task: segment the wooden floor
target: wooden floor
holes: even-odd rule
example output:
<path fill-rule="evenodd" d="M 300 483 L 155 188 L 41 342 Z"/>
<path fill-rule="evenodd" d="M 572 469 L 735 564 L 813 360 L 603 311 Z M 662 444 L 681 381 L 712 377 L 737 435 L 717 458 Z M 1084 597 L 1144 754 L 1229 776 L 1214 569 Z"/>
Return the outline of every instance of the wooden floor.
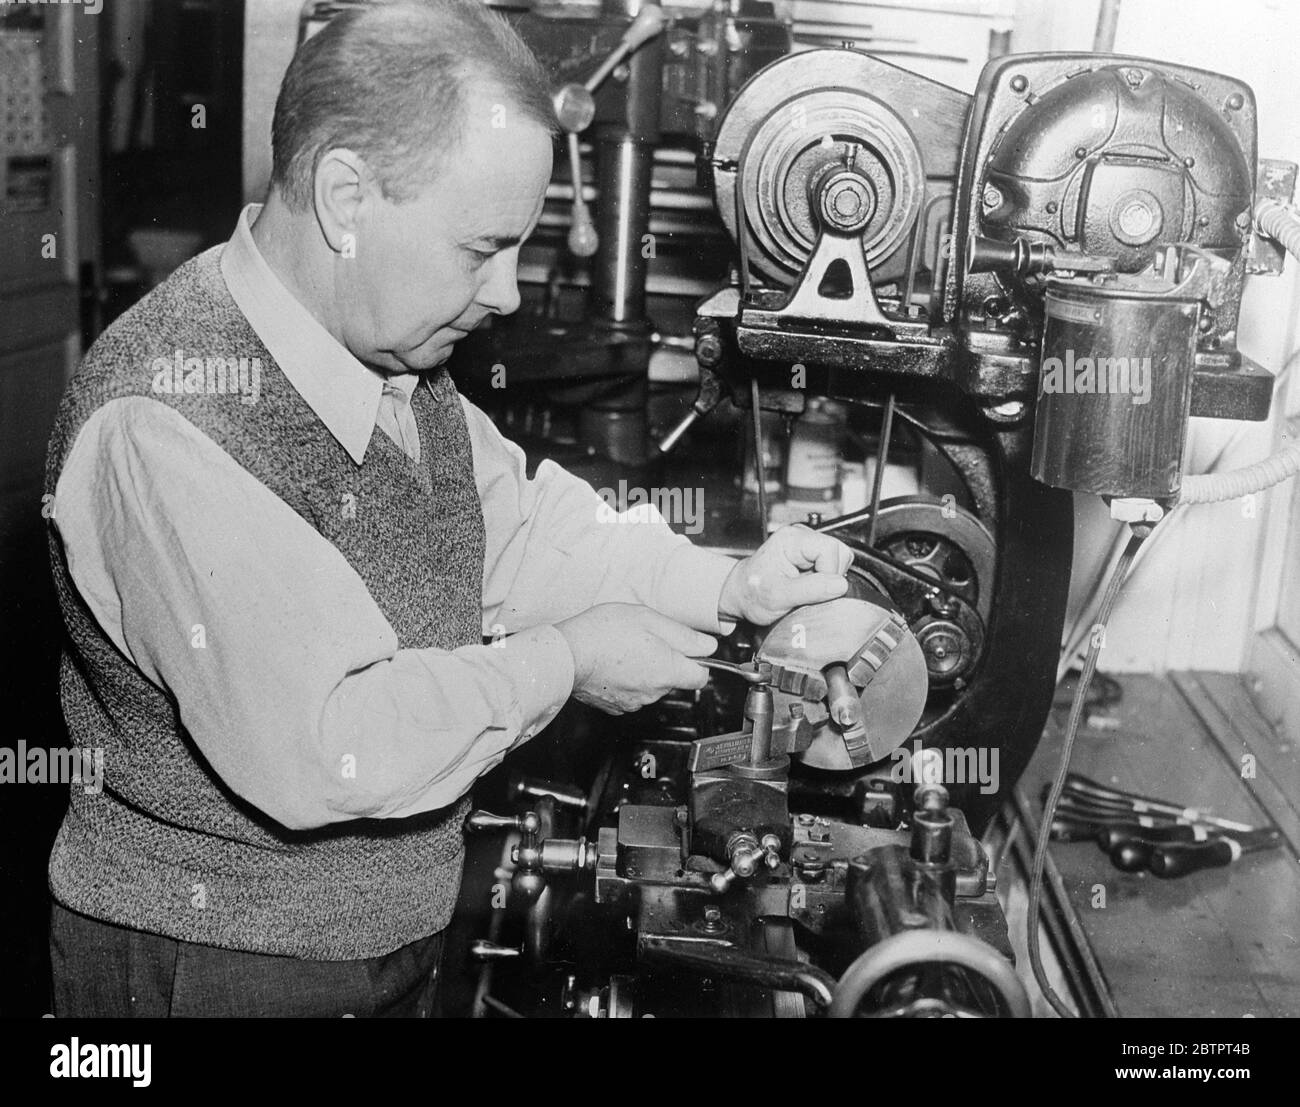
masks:
<path fill-rule="evenodd" d="M 1094 843 L 1054 843 L 1051 852 L 1122 1017 L 1300 1017 L 1300 735 L 1278 734 L 1257 712 L 1237 674 L 1181 673 L 1162 677 L 1124 675 L 1122 701 L 1097 713 L 1114 729 L 1082 726 L 1072 755 L 1071 769 L 1113 786 L 1209 809 L 1221 816 L 1254 824 L 1280 826 L 1289 840 L 1284 848 L 1243 857 L 1237 864 L 1172 880 L 1118 872 Z M 1056 768 L 1065 714 L 1058 711 L 1021 785 L 1038 811 L 1040 790 Z"/>

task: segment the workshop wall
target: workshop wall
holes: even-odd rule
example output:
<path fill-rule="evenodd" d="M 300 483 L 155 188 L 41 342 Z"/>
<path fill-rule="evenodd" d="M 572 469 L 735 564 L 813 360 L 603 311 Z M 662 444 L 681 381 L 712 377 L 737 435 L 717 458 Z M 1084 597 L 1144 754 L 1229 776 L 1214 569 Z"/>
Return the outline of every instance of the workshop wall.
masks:
<path fill-rule="evenodd" d="M 1169 533 L 1143 555 L 1110 623 L 1101 666 L 1110 671 L 1158 671 L 1184 669 L 1259 670 L 1256 632 L 1272 624 L 1284 578 L 1295 575 L 1295 563 L 1286 564 L 1286 541 L 1298 517 L 1290 482 L 1249 501 L 1191 507 L 1171 521 Z M 1295 111 L 1294 50 L 1300 39 L 1300 6 L 1266 0 L 1242 0 L 1229 9 L 1214 0 L 1125 0 L 1119 13 L 1115 52 L 1156 57 L 1242 77 L 1253 87 L 1258 103 L 1260 156 L 1300 162 L 1300 114 Z M 1263 424 L 1193 419 L 1185 464 L 1188 472 L 1226 471 L 1256 462 L 1279 448 L 1288 427 L 1293 442 L 1300 396 L 1293 373 L 1278 387 L 1272 418 Z M 1241 352 L 1277 374 L 1299 342 L 1300 288 L 1295 261 L 1289 259 L 1281 277 L 1249 279 L 1238 332 Z M 1108 558 L 1114 529 L 1100 500 L 1078 497 L 1072 619 Z M 1018 40 L 1016 49 L 1072 49 L 1090 44 L 1062 38 L 1041 43 Z M 1059 24 L 1055 30 L 1077 36 L 1079 27 Z"/>

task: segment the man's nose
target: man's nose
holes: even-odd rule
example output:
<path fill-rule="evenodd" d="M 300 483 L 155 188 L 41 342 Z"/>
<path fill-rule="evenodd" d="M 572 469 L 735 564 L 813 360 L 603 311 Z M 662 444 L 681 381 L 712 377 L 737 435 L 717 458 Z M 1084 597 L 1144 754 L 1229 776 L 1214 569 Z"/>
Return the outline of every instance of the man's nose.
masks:
<path fill-rule="evenodd" d="M 477 299 L 481 305 L 498 314 L 507 315 L 516 311 L 521 303 L 517 280 L 518 246 L 500 252 L 488 263 L 485 281 L 481 287 Z"/>

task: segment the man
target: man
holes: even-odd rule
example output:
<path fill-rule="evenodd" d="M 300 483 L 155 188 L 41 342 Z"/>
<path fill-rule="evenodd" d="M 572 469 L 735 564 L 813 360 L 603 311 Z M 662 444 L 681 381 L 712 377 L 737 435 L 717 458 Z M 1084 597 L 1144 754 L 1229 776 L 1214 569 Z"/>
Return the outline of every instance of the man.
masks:
<path fill-rule="evenodd" d="M 673 688 L 701 687 L 707 674 L 696 662 L 736 618 L 769 624 L 794 606 L 842 595 L 850 554 L 840 543 L 798 527 L 778 534 L 740 563 L 698 550 L 664 526 L 609 526 L 590 487 L 548 462 L 527 480 L 523 455 L 456 392 L 443 366 L 455 342 L 490 316 L 515 311 L 517 251 L 539 219 L 552 161 L 552 119 L 545 74 L 510 29 L 474 2 L 406 2 L 341 15 L 294 56 L 275 107 L 273 181 L 265 207 L 246 209 L 230 242 L 190 261 L 100 337 L 67 391 L 50 444 L 53 569 L 70 638 L 61 671 L 64 712 L 77 744 L 105 751 L 102 792 L 75 789 L 50 862 L 56 1014 L 428 1014 L 442 938 L 459 887 L 467 793 L 474 780 L 546 725 L 570 695 L 613 713 L 638 709 Z"/>

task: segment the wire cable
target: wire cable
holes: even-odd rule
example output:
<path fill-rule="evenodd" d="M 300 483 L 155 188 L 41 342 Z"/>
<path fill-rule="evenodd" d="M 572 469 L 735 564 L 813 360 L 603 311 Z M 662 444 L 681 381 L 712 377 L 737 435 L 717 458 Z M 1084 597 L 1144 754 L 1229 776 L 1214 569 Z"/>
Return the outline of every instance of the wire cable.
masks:
<path fill-rule="evenodd" d="M 1077 1017 L 1056 992 L 1047 978 L 1042 961 L 1040 946 L 1039 921 L 1045 867 L 1050 840 L 1050 830 L 1069 769 L 1070 758 L 1099 658 L 1101 639 L 1094 634 L 1076 690 L 1067 725 L 1058 768 L 1040 822 L 1040 830 L 1034 849 L 1028 907 L 1028 952 L 1034 977 L 1044 996 L 1061 1018 Z M 1103 628 L 1109 618 L 1122 585 L 1145 536 L 1135 532 L 1129 540 L 1110 577 L 1098 615 L 1098 622 Z"/>

